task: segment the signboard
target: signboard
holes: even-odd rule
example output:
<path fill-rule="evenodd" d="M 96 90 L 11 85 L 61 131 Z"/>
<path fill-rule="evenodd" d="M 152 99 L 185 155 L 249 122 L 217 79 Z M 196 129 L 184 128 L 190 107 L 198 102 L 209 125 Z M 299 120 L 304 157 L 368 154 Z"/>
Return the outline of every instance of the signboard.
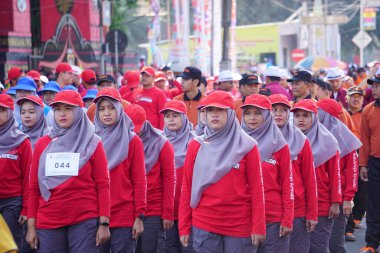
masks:
<path fill-rule="evenodd" d="M 374 8 L 364 8 L 363 13 L 363 29 L 368 31 L 372 30 L 376 30 L 376 9 Z"/>
<path fill-rule="evenodd" d="M 352 41 L 360 48 L 364 48 L 368 46 L 368 45 L 372 40 L 372 39 L 368 34 L 367 32 L 361 30 L 353 37 Z"/>
<path fill-rule="evenodd" d="M 305 51 L 301 49 L 294 49 L 291 54 L 291 58 L 294 62 L 298 62 L 304 58 L 305 58 Z"/>

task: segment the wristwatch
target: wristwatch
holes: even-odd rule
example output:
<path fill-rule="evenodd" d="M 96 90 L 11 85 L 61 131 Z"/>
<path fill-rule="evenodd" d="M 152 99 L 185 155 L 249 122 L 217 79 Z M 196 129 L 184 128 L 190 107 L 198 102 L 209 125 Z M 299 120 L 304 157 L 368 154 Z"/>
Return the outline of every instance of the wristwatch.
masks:
<path fill-rule="evenodd" d="M 107 226 L 111 225 L 107 222 L 102 222 L 98 225 L 103 226 L 109 227 Z"/>
<path fill-rule="evenodd" d="M 143 222 L 145 217 L 144 214 L 141 214 L 137 217 L 140 218 Z"/>

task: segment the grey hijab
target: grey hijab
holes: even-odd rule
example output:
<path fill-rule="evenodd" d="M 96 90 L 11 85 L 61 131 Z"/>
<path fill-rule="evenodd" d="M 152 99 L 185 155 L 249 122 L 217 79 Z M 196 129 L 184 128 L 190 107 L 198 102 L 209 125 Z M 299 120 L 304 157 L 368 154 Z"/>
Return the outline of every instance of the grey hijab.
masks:
<path fill-rule="evenodd" d="M 312 112 L 312 124 L 310 128 L 304 133 L 307 137 L 311 145 L 314 161 L 315 168 L 316 168 L 323 164 L 334 156 L 335 156 L 339 148 L 338 143 L 336 139 L 328 130 L 323 124 L 319 122 L 318 117 Z"/>
<path fill-rule="evenodd" d="M 195 140 L 201 144 L 194 165 L 190 206 L 193 208 L 197 208 L 203 192 L 209 186 L 219 181 L 224 176 L 231 171 L 232 168 L 239 169 L 238 165 L 242 158 L 257 145 L 256 141 L 245 133 L 240 126 L 234 110 L 228 109 L 227 111 L 228 117 L 226 125 L 221 129 L 217 131 L 214 131 L 206 125 L 204 135 L 200 137 L 196 137 Z"/>
<path fill-rule="evenodd" d="M 95 123 L 96 134 L 100 136 L 102 140 L 107 157 L 109 170 L 113 169 L 128 157 L 129 148 L 129 144 L 133 137 L 136 135 L 133 130 L 134 126 L 131 120 L 124 111 L 122 105 L 119 101 L 112 99 L 108 98 L 104 98 L 97 101 L 96 108 L 95 118 L 94 125 Z M 102 123 L 99 118 L 99 103 L 104 99 L 108 101 L 113 104 L 117 112 L 117 120 L 115 124 L 111 126 L 107 126 Z"/>
<path fill-rule="evenodd" d="M 168 139 L 173 146 L 175 154 L 175 168 L 177 169 L 183 167 L 186 154 L 187 150 L 188 143 L 195 137 L 192 133 L 193 126 L 192 125 L 189 121 L 187 117 L 182 113 L 180 113 L 182 124 L 181 128 L 176 131 L 172 131 L 168 130 L 165 126 L 163 133 Z"/>
<path fill-rule="evenodd" d="M 42 153 L 39 160 L 38 176 L 39 182 L 39 186 L 42 198 L 46 201 L 48 201 L 51 195 L 50 190 L 60 185 L 72 177 L 70 176 L 46 176 L 45 162 L 48 153 L 58 153 L 63 152 L 76 153 L 80 153 L 79 170 L 86 164 L 93 154 L 100 141 L 100 137 L 95 134 L 95 127 L 80 107 L 74 107 L 74 121 L 70 128 L 62 128 L 54 121 L 53 127 L 49 135 L 52 139 L 52 140 Z"/>
<path fill-rule="evenodd" d="M 8 116 L 8 120 L 4 125 L 0 126 L 0 154 L 5 154 L 14 149 L 20 146 L 28 136 L 17 128 L 12 109 L 7 108 Z"/>
<path fill-rule="evenodd" d="M 339 145 L 340 155 L 341 158 L 345 156 L 355 150 L 359 149 L 363 145 L 360 141 L 348 128 L 345 124 L 338 119 L 328 113 L 322 109 L 318 109 L 318 116 L 319 120 L 332 134 L 337 140 Z"/>
<path fill-rule="evenodd" d="M 261 161 L 265 161 L 271 157 L 273 153 L 277 152 L 279 150 L 284 147 L 287 143 L 279 128 L 277 127 L 269 110 L 265 110 L 259 108 L 263 115 L 264 119 L 264 123 L 256 129 L 254 131 L 246 126 L 244 119 L 242 121 L 242 127 L 247 134 L 253 138 L 258 142 L 258 149 L 259 147 Z M 242 110 L 244 110 L 248 107 L 246 107 Z"/>
<path fill-rule="evenodd" d="M 307 138 L 298 128 L 290 124 L 289 120 L 290 112 L 288 109 L 288 116 L 287 123 L 282 127 L 280 129 L 288 145 L 290 150 L 291 160 L 295 160 L 303 148 L 306 140 Z"/>
<path fill-rule="evenodd" d="M 198 136 L 200 136 L 204 134 L 204 130 L 206 125 L 202 123 L 201 122 L 201 113 L 199 108 L 198 113 L 198 119 L 197 123 L 198 122 L 195 128 L 195 134 Z"/>
<path fill-rule="evenodd" d="M 41 137 L 47 134 L 49 134 L 48 133 L 50 129 L 47 124 L 46 119 L 44 116 L 44 108 L 39 105 L 35 103 L 33 103 L 37 116 L 37 120 L 36 124 L 32 127 L 28 127 L 22 124 L 21 123 L 20 130 L 22 131 L 29 136 L 31 141 L 32 147 L 34 149 L 35 144 L 39 139 Z M 21 109 L 22 105 L 20 108 Z"/>
<path fill-rule="evenodd" d="M 142 141 L 144 146 L 145 164 L 146 174 L 148 174 L 156 163 L 157 162 L 164 145 L 168 139 L 164 136 L 162 135 L 162 131 L 159 130 L 155 128 L 147 121 L 145 121 L 145 122 L 141 129 L 141 133 L 142 133 L 140 137 Z"/>

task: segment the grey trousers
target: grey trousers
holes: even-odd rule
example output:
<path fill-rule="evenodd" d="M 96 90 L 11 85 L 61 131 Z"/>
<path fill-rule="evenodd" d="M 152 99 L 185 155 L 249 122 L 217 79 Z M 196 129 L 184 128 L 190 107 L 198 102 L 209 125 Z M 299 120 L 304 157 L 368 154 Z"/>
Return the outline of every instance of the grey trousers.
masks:
<path fill-rule="evenodd" d="M 19 218 L 21 213 L 22 205 L 22 198 L 21 196 L 19 197 L 10 198 L 4 199 L 0 199 L 0 213 L 3 217 L 8 226 L 17 245 L 20 250 L 22 247 L 22 242 L 23 226 L 18 223 Z"/>
<path fill-rule="evenodd" d="M 165 253 L 193 253 L 195 252 L 192 245 L 192 235 L 190 235 L 189 243 L 188 247 L 183 247 L 181 244 L 179 234 L 178 225 L 178 221 L 175 221 L 173 227 L 169 230 L 165 232 L 166 234 L 165 249 Z"/>
<path fill-rule="evenodd" d="M 318 223 L 315 228 L 315 229 L 311 234 L 310 253 L 329 253 L 329 241 L 333 224 L 333 220 L 328 218 L 329 217 L 322 216 L 324 217 L 320 216 L 318 218 Z"/>
<path fill-rule="evenodd" d="M 306 225 L 306 218 L 302 217 L 298 218 L 294 218 L 293 225 L 293 230 L 290 236 L 290 240 L 289 253 L 305 253 L 309 252 L 310 248 L 310 233 L 307 232 Z"/>
<path fill-rule="evenodd" d="M 145 253 L 165 253 L 165 233 L 163 229 L 162 219 L 158 216 L 148 216 L 150 217 L 145 217 L 143 223 L 144 227 L 144 231 L 141 236 L 136 252 Z"/>
<path fill-rule="evenodd" d="M 287 253 L 289 250 L 290 235 L 289 235 L 285 237 L 280 237 L 279 235 L 280 227 L 280 223 L 268 223 L 266 226 L 266 238 L 264 242 L 260 244 L 258 253 L 279 253 L 277 252 Z"/>
<path fill-rule="evenodd" d="M 92 218 L 76 224 L 70 226 L 54 229 L 38 229 L 37 233 L 39 241 L 38 252 L 41 253 L 84 253 L 82 252 L 91 253 L 98 253 L 99 249 L 96 245 L 96 235 L 98 228 L 98 219 Z"/>
<path fill-rule="evenodd" d="M 132 227 L 122 227 L 120 228 L 110 228 L 110 230 L 111 236 L 109 241 L 105 244 L 101 246 L 101 248 L 100 252 L 103 253 L 134 253 L 136 248 L 136 241 L 132 236 Z"/>
<path fill-rule="evenodd" d="M 333 225 L 331 234 L 329 244 L 330 253 L 346 253 L 345 242 L 345 232 L 347 220 L 343 213 L 343 208 L 341 204 L 340 206 L 340 215 L 333 221 Z"/>
<path fill-rule="evenodd" d="M 210 232 L 200 229 L 196 227 L 193 227 L 193 247 L 195 252 L 202 253 L 253 253 L 257 252 L 257 248 L 251 243 L 251 237 L 241 238 L 221 235 Z"/>

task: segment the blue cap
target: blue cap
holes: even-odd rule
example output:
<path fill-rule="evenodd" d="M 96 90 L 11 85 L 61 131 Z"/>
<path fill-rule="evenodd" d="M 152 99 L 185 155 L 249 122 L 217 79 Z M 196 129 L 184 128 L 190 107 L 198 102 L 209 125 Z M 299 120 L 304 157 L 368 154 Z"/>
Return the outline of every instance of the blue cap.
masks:
<path fill-rule="evenodd" d="M 36 92 L 37 88 L 37 87 L 33 79 L 29 77 L 21 77 L 23 78 L 19 79 L 15 87 L 14 87 L 16 91 L 19 90 L 33 91 Z"/>
<path fill-rule="evenodd" d="M 89 90 L 88 90 L 83 98 L 83 100 L 88 99 L 95 99 L 98 92 L 98 90 L 96 89 L 91 89 Z"/>
<path fill-rule="evenodd" d="M 58 83 L 54 81 L 50 81 L 44 85 L 43 89 L 37 92 L 39 94 L 37 95 L 41 95 L 44 91 L 50 91 L 58 93 L 60 91 L 60 87 Z"/>
<path fill-rule="evenodd" d="M 9 88 L 6 92 L 6 94 L 11 95 L 16 95 L 16 91 L 14 87 Z"/>
<path fill-rule="evenodd" d="M 66 90 L 70 90 L 77 91 L 78 93 L 78 89 L 72 85 L 66 85 L 68 86 L 64 86 L 62 89 L 62 91 Z"/>

